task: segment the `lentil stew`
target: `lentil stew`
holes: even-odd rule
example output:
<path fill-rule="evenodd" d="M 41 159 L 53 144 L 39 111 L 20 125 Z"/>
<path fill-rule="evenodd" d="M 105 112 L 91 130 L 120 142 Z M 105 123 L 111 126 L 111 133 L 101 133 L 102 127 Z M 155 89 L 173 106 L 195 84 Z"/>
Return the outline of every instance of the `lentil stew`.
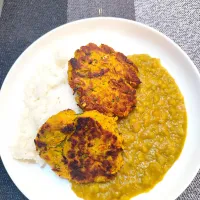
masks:
<path fill-rule="evenodd" d="M 118 128 L 124 140 L 124 154 L 123 152 L 124 165 L 113 180 L 105 183 L 100 183 L 80 184 L 72 183 L 72 190 L 80 197 L 87 200 L 118 200 L 128 200 L 132 197 L 144 192 L 146 192 L 153 188 L 158 182 L 162 180 L 164 176 L 178 158 L 183 148 L 186 136 L 187 124 L 187 117 L 184 103 L 184 99 L 179 89 L 174 80 L 169 74 L 161 65 L 159 59 L 153 58 L 147 55 L 134 55 L 128 57 L 138 66 L 139 72 L 139 77 L 142 82 L 137 91 L 137 103 L 136 107 L 126 118 L 122 119 L 118 122 Z"/>

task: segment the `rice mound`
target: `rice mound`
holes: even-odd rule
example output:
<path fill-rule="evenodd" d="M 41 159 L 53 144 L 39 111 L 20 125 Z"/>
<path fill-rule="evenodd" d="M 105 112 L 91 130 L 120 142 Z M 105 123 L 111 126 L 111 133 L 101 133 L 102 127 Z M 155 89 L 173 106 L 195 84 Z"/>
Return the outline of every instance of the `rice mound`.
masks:
<path fill-rule="evenodd" d="M 52 115 L 66 108 L 66 103 L 69 98 L 67 95 L 71 89 L 66 85 L 67 79 L 66 73 L 67 69 L 67 61 L 66 57 L 63 57 L 57 53 L 57 57 L 52 55 L 51 58 L 45 59 L 44 58 L 45 62 L 37 66 L 31 78 L 25 83 L 24 94 L 24 110 L 21 116 L 19 126 L 19 130 L 12 142 L 11 147 L 11 151 L 13 158 L 24 161 L 33 162 L 43 165 L 44 161 L 41 159 L 36 151 L 34 140 L 39 129 L 42 124 Z"/>

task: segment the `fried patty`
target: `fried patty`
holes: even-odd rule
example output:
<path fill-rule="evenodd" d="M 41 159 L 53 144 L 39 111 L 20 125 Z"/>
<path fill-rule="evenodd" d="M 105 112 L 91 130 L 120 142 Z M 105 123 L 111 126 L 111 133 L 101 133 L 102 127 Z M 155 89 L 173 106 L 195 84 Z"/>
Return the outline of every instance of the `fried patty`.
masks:
<path fill-rule="evenodd" d="M 36 149 L 41 157 L 51 166 L 53 171 L 54 171 L 60 176 L 79 183 L 100 182 L 104 182 L 112 179 L 123 164 L 122 155 L 122 140 L 121 136 L 118 132 L 116 121 L 116 118 L 106 116 L 96 111 L 89 111 L 79 115 L 76 115 L 74 111 L 70 110 L 64 110 L 49 118 L 45 124 L 40 129 L 35 140 Z"/>
<path fill-rule="evenodd" d="M 100 112 L 110 116 L 115 116 L 124 117 L 128 115 L 131 110 L 135 107 L 136 101 L 136 89 L 140 83 L 140 81 L 137 75 L 138 71 L 137 67 L 123 54 L 119 52 L 115 52 L 112 48 L 101 43 L 100 47 L 92 43 L 88 44 L 75 51 L 74 58 L 70 59 L 69 63 L 68 74 L 68 78 L 69 84 L 73 90 L 77 95 L 76 101 L 77 101 L 79 106 L 85 111 L 92 110 L 97 110 Z"/>

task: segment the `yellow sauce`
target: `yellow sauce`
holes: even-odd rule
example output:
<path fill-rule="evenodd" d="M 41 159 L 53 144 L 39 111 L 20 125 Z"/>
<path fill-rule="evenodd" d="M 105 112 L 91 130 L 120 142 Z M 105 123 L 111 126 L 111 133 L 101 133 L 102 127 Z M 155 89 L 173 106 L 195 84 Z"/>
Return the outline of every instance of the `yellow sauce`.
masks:
<path fill-rule="evenodd" d="M 144 192 L 146 192 L 153 188 L 158 182 L 162 180 L 164 176 L 169 169 L 178 158 L 182 150 L 186 136 L 187 122 L 186 110 L 184 104 L 184 100 L 174 80 L 161 65 L 159 60 L 146 55 L 136 55 L 128 57 L 138 66 L 139 72 L 139 77 L 142 82 L 137 91 L 137 103 L 136 107 L 129 115 L 129 116 L 119 121 L 118 126 L 119 130 L 123 137 L 124 141 L 124 151 L 123 158 L 125 163 L 114 179 L 109 182 L 103 183 L 78 184 L 72 183 L 72 189 L 78 196 L 86 200 L 128 200 L 132 197 Z"/>

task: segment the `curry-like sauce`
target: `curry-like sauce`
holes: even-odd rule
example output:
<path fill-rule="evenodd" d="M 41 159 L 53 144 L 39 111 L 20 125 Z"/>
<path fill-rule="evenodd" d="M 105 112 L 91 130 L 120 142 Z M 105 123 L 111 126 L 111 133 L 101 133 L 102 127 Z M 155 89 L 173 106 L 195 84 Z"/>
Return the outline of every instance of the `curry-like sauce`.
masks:
<path fill-rule="evenodd" d="M 147 55 L 135 55 L 128 58 L 138 66 L 139 72 L 139 77 L 142 82 L 137 91 L 137 106 L 129 115 L 129 116 L 119 121 L 118 126 L 119 130 L 123 137 L 124 141 L 124 151 L 123 155 L 124 161 L 124 165 L 113 180 L 105 183 L 100 183 L 80 184 L 72 183 L 72 189 L 78 196 L 86 200 L 128 200 L 132 197 L 144 192 L 148 191 L 155 186 L 158 182 L 162 180 L 164 176 L 169 169 L 178 158 L 182 150 L 186 136 L 187 122 L 187 117 L 184 103 L 184 99 L 179 89 L 174 80 L 169 74 L 161 65 L 159 59 L 152 58 Z"/>

